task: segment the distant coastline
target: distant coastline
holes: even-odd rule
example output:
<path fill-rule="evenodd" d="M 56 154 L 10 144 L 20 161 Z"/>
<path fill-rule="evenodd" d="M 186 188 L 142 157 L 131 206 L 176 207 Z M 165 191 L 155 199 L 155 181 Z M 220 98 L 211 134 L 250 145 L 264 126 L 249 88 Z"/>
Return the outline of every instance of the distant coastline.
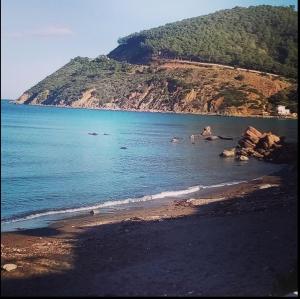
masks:
<path fill-rule="evenodd" d="M 178 114 L 193 115 L 214 116 L 223 117 L 227 117 L 258 118 L 266 119 L 271 118 L 284 120 L 285 119 L 292 119 L 297 121 L 298 117 L 290 116 L 286 116 L 264 115 L 241 115 L 216 113 L 202 112 L 196 112 L 172 111 L 168 111 L 152 110 L 130 109 L 112 108 L 108 108 L 102 107 L 104 108 L 96 107 L 76 107 L 64 105 L 56 105 L 48 104 L 50 105 L 38 104 L 31 104 L 33 103 L 28 104 L 18 103 L 17 100 L 7 100 L 11 103 L 17 105 L 39 106 L 44 107 L 64 108 L 71 109 L 80 109 L 93 110 L 112 111 L 116 111 L 139 112 L 159 113 L 172 114 Z"/>

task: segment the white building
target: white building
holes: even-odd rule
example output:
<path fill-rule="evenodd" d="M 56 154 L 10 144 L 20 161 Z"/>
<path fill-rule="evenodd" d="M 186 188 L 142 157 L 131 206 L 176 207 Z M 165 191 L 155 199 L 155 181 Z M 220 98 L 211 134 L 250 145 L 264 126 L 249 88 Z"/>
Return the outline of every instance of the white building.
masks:
<path fill-rule="evenodd" d="M 277 107 L 277 111 L 278 115 L 288 115 L 290 114 L 290 110 L 285 108 L 286 107 L 282 105 L 278 105 Z"/>

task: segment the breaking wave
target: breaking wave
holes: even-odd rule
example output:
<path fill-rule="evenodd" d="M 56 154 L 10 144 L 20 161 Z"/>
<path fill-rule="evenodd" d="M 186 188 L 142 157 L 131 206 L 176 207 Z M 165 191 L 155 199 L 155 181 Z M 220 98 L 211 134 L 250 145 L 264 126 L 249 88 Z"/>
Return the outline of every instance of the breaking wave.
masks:
<path fill-rule="evenodd" d="M 229 182 L 212 185 L 205 186 L 201 185 L 193 186 L 183 190 L 173 191 L 166 191 L 162 192 L 152 195 L 147 195 L 142 197 L 136 198 L 129 198 L 121 200 L 114 200 L 108 201 L 93 205 L 81 207 L 69 208 L 65 209 L 53 210 L 41 211 L 29 214 L 16 217 L 11 217 L 7 219 L 2 219 L 0 223 L 5 224 L 19 222 L 47 216 L 51 215 L 55 215 L 73 213 L 78 213 L 86 211 L 96 210 L 101 208 L 110 207 L 132 203 L 161 199 L 169 197 L 178 197 L 194 193 L 199 191 L 203 189 L 214 188 L 233 185 L 245 182 L 247 181 L 232 181 L 234 182 Z"/>

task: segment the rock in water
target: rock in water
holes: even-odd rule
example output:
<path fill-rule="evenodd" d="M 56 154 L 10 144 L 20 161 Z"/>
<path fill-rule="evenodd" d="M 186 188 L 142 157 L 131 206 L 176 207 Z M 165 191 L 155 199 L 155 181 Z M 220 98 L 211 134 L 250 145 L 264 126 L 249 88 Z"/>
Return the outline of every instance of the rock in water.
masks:
<path fill-rule="evenodd" d="M 251 126 L 249 126 L 246 130 L 244 134 L 244 136 L 253 136 L 259 138 L 263 137 L 262 136 L 262 133 L 253 127 Z"/>
<path fill-rule="evenodd" d="M 179 138 L 175 137 L 173 137 L 170 142 L 174 143 L 178 143 L 179 142 Z"/>
<path fill-rule="evenodd" d="M 192 145 L 193 144 L 195 144 L 195 141 L 193 137 L 191 140 Z"/>
<path fill-rule="evenodd" d="M 220 138 L 217 136 L 209 136 L 204 139 L 210 141 L 215 140 Z"/>
<path fill-rule="evenodd" d="M 247 156 L 241 155 L 242 156 L 238 156 L 237 159 L 239 161 L 248 161 L 249 159 Z"/>
<path fill-rule="evenodd" d="M 237 150 L 234 154 L 237 160 L 242 161 L 247 161 L 250 156 L 256 158 L 260 160 L 275 161 L 282 161 L 282 155 L 286 155 L 285 152 L 287 147 L 283 137 L 277 136 L 271 132 L 263 133 L 250 126 L 245 130 L 245 131 L 242 137 L 238 142 Z M 232 152 L 228 153 L 226 149 L 220 155 L 225 157 L 232 156 Z"/>
<path fill-rule="evenodd" d="M 225 140 L 234 140 L 232 139 L 234 138 L 230 137 L 216 136 L 220 139 Z"/>
<path fill-rule="evenodd" d="M 90 212 L 90 216 L 91 214 L 92 216 L 95 214 L 94 210 L 91 210 Z"/>
<path fill-rule="evenodd" d="M 279 142 L 280 142 L 280 138 L 277 136 L 271 133 L 267 133 L 264 137 L 262 137 L 259 141 L 258 147 L 261 147 L 265 149 L 269 149 L 275 145 Z"/>
<path fill-rule="evenodd" d="M 222 157 L 233 157 L 235 156 L 235 152 L 236 152 L 235 148 L 231 148 L 233 149 L 222 150 L 224 151 L 219 155 Z"/>
<path fill-rule="evenodd" d="M 93 136 L 97 136 L 98 134 L 94 132 L 89 132 L 88 134 Z"/>
<path fill-rule="evenodd" d="M 238 143 L 241 147 L 246 148 L 253 148 L 255 147 L 255 143 L 254 143 L 248 139 L 246 138 L 242 138 L 241 141 L 240 139 Z"/>
<path fill-rule="evenodd" d="M 254 151 L 251 153 L 251 157 L 252 156 L 259 159 L 263 159 L 264 157 L 264 155 L 257 152 L 258 151 Z"/>
<path fill-rule="evenodd" d="M 127 149 L 127 147 L 123 146 L 121 147 L 119 148 L 121 149 Z"/>
<path fill-rule="evenodd" d="M 206 126 L 201 133 L 202 136 L 208 136 L 212 135 L 211 127 L 210 126 Z"/>
<path fill-rule="evenodd" d="M 14 270 L 17 269 L 17 265 L 13 264 L 6 264 L 2 266 L 2 269 L 9 272 Z"/>

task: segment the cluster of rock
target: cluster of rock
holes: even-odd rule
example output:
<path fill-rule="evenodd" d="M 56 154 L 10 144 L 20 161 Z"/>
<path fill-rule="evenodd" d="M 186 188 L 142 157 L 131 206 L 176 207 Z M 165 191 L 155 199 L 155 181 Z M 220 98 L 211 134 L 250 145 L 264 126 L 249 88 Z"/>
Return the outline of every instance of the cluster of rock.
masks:
<path fill-rule="evenodd" d="M 191 141 L 194 145 L 195 141 L 196 140 L 203 139 L 203 138 L 207 140 L 211 140 L 219 138 L 217 136 L 213 136 L 212 133 L 212 131 L 210 126 L 205 126 L 207 127 L 203 128 L 202 132 L 199 134 L 194 134 L 190 136 Z"/>
<path fill-rule="evenodd" d="M 263 133 L 251 126 L 249 126 L 244 133 L 242 137 L 238 142 L 238 144 L 235 148 L 224 150 L 219 156 L 226 157 L 236 157 L 237 160 L 245 161 L 249 159 L 249 157 L 254 157 L 261 160 L 265 160 L 272 161 L 280 155 L 284 145 L 284 137 L 280 137 L 270 132 L 266 133 Z"/>
<path fill-rule="evenodd" d="M 191 142 L 194 143 L 196 139 L 203 139 L 210 141 L 218 139 L 232 140 L 234 138 L 230 137 L 225 137 L 213 135 L 212 130 L 210 126 L 206 126 L 202 131 L 200 134 L 195 134 L 190 136 Z"/>

